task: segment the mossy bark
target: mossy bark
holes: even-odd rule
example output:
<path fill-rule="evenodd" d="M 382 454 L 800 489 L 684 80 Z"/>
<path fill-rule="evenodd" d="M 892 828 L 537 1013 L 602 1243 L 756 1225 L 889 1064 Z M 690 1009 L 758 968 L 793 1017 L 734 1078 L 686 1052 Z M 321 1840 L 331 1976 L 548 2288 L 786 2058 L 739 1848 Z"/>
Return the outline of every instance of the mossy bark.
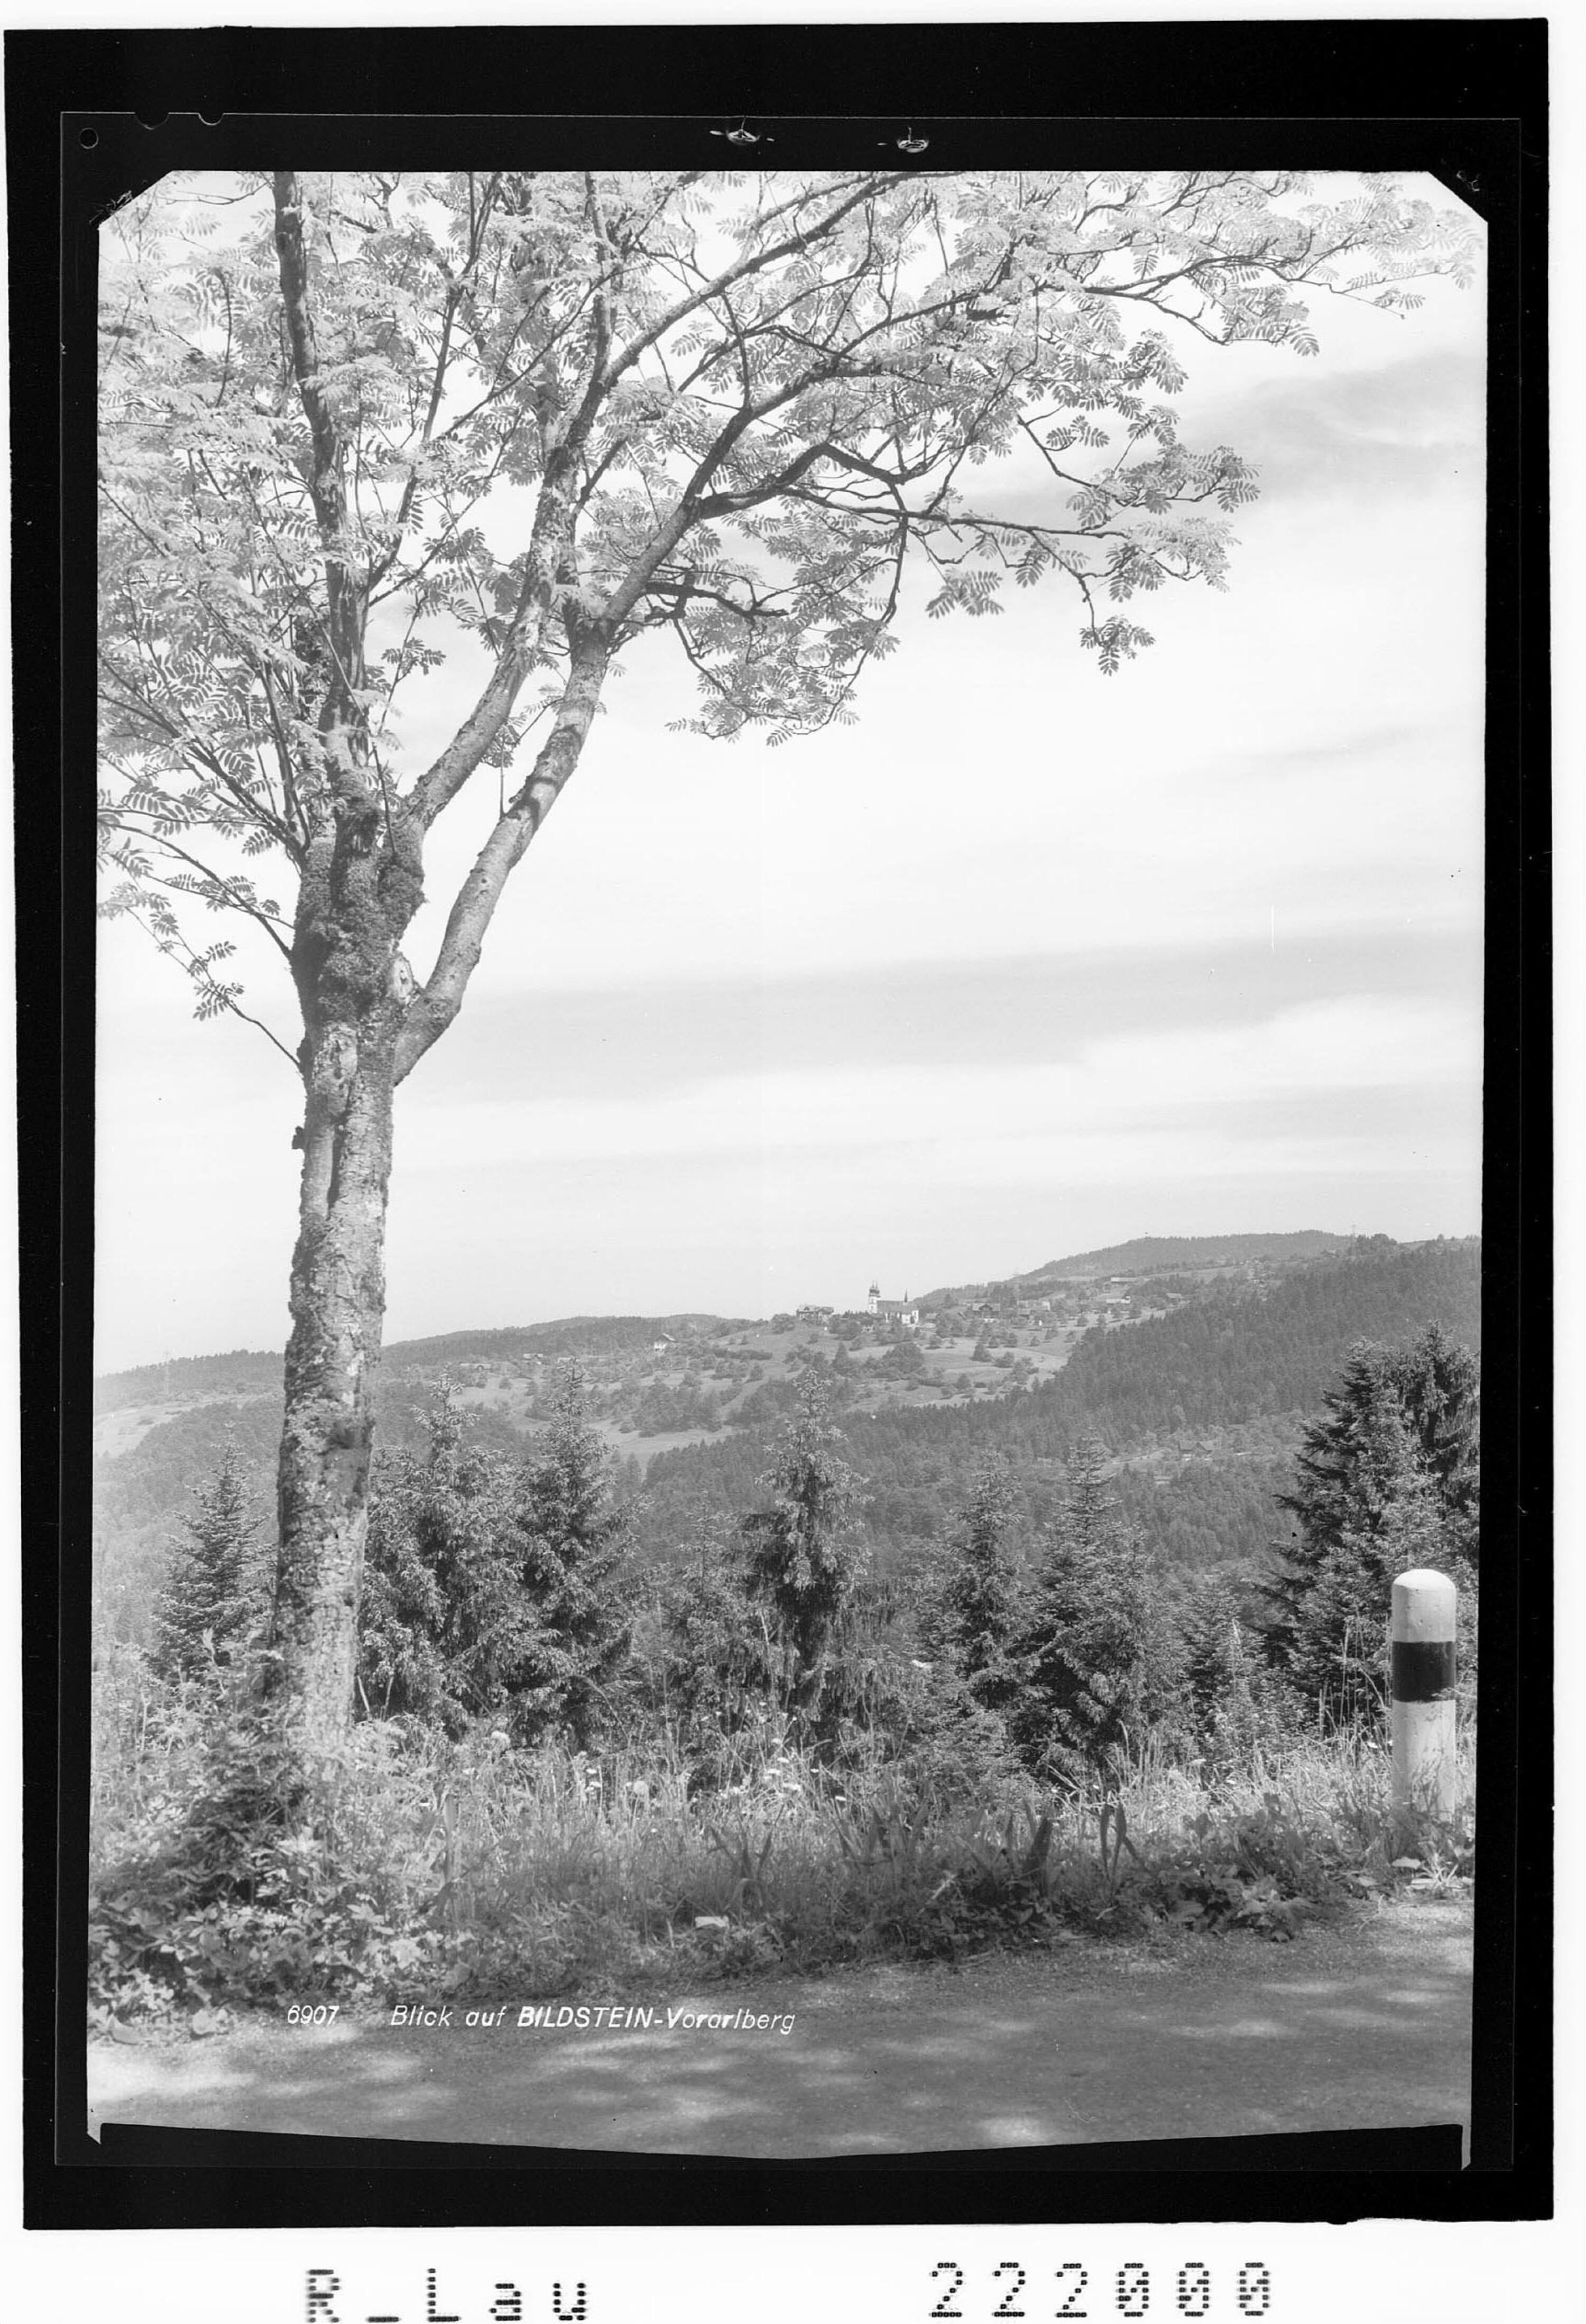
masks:
<path fill-rule="evenodd" d="M 413 989 L 398 945 L 420 897 L 416 859 L 399 824 L 372 844 L 346 819 L 302 883 L 292 958 L 307 1030 L 299 1053 L 306 1086 L 300 1216 L 290 1277 L 291 1331 L 285 1360 L 285 1414 L 278 1476 L 280 1543 L 271 1683 L 294 1706 L 309 1751 L 334 1750 L 350 1725 L 373 1429 L 373 1396 L 383 1329 L 385 1227 L 392 1158 L 396 1047 Z"/>
<path fill-rule="evenodd" d="M 373 1423 L 373 1399 L 383 1325 L 385 1222 L 392 1155 L 392 1099 L 390 1046 L 375 1040 L 360 1048 L 343 1116 L 307 1129 L 300 1228 L 291 1272 L 292 1327 L 285 1362 L 285 1414 L 279 1471 L 280 1544 L 275 1628 L 278 1680 L 299 1707 L 308 1738 L 332 1747 L 346 1731 L 351 1714 Z"/>

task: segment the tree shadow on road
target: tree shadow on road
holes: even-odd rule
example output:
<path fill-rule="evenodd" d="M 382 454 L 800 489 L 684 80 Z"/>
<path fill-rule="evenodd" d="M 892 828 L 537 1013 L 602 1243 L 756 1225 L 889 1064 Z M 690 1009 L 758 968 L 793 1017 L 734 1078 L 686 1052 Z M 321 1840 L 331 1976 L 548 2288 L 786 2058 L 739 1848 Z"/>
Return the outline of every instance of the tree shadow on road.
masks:
<path fill-rule="evenodd" d="M 655 2023 L 618 2031 L 518 2027 L 512 2010 L 497 2027 L 410 2030 L 364 2019 L 302 2034 L 273 2023 L 189 2049 L 95 2047 L 89 2057 L 89 2105 L 99 2122 L 622 2153 L 816 2158 L 1469 2122 L 1471 1992 L 1468 1970 L 1442 1953 L 1434 1964 L 1389 1960 L 1340 1974 L 1306 1975 L 1301 1963 L 1207 1988 L 1166 1973 L 1128 1985 L 1075 1987 L 1040 1967 L 993 1996 L 925 1978 L 865 1999 L 834 1984 L 671 2002 L 690 2015 L 793 2012 L 791 2033 L 667 2023 L 668 2005 L 654 2006 Z"/>

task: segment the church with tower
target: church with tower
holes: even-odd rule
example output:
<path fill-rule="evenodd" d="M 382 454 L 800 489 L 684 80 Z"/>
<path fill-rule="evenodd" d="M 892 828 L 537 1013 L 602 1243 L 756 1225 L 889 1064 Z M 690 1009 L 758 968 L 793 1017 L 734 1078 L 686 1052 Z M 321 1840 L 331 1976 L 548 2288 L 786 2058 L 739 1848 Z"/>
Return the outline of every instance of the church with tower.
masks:
<path fill-rule="evenodd" d="M 868 1296 L 868 1313 L 879 1322 L 914 1330 L 919 1328 L 920 1312 L 917 1304 L 910 1301 L 906 1294 L 901 1301 L 882 1299 L 878 1283 L 872 1280 Z"/>

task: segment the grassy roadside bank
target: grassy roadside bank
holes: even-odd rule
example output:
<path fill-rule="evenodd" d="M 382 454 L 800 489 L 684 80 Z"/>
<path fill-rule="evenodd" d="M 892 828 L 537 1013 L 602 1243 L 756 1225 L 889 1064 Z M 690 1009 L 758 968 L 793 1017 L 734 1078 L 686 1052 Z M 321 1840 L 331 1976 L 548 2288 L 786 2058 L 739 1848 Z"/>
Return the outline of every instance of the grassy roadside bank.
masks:
<path fill-rule="evenodd" d="M 90 1911 L 90 2024 L 215 2033 L 237 2013 L 333 2002 L 349 2009 L 438 1996 L 481 2006 L 597 1992 L 604 1999 L 684 1981 L 723 1983 L 890 1961 L 943 1960 L 1170 1932 L 1249 1932 L 1281 1943 L 1311 1922 L 1346 1914 L 1377 1896 L 1468 1895 L 1473 1867 L 1474 1737 L 1462 1739 L 1459 1804 L 1447 1822 L 1394 1810 L 1387 1751 L 1364 1725 L 1248 1749 L 1219 1764 L 1172 1765 L 1148 1742 L 1120 1763 L 1111 1789 L 1053 1794 L 1015 1778 L 969 1783 L 949 1766 L 900 1777 L 881 1763 L 821 1764 L 767 1723 L 704 1794 L 676 1748 L 590 1756 L 552 1748 L 523 1752 L 483 1726 L 457 1741 L 373 1720 L 357 1729 L 311 1828 L 284 1821 L 254 1722 L 217 1729 L 213 1705 L 152 1703 L 129 1669 L 124 1686 L 100 1685 Z"/>

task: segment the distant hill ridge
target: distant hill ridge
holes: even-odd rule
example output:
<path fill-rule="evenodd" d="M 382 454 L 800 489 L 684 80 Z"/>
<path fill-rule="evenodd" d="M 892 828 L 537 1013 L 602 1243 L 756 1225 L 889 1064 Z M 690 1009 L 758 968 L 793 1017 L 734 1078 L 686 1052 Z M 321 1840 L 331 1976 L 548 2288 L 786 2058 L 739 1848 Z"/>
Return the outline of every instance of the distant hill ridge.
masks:
<path fill-rule="evenodd" d="M 532 1325 L 472 1329 L 386 1344 L 381 1366 L 388 1378 L 410 1370 L 427 1370 L 449 1361 L 489 1361 L 528 1352 L 541 1357 L 613 1353 L 645 1345 L 662 1333 L 679 1339 L 751 1328 L 753 1321 L 692 1312 L 659 1316 L 574 1316 Z M 94 1409 L 99 1416 L 137 1406 L 195 1400 L 219 1396 L 244 1398 L 281 1394 L 282 1351 L 238 1351 L 220 1354 L 179 1358 L 100 1377 L 94 1382 Z"/>
<path fill-rule="evenodd" d="M 578 1315 L 522 1327 L 476 1329 L 391 1343 L 383 1353 L 383 1366 L 423 1368 L 446 1360 L 486 1360 L 526 1351 L 539 1356 L 613 1353 L 644 1346 L 661 1334 L 677 1339 L 710 1335 L 752 1328 L 755 1319 L 725 1317 L 697 1311 L 659 1315 Z"/>
<path fill-rule="evenodd" d="M 1312 1231 L 1190 1237 L 1146 1237 L 1051 1261 L 1023 1273 L 973 1286 L 945 1286 L 922 1296 L 922 1306 L 948 1305 L 963 1296 L 982 1295 L 991 1285 L 1023 1286 L 1104 1275 L 1149 1275 L 1267 1261 L 1288 1267 L 1367 1250 L 1382 1255 L 1434 1245 L 1394 1244 L 1388 1237 L 1354 1238 Z M 388 1376 L 449 1361 L 491 1360 L 523 1352 L 544 1356 L 616 1353 L 664 1333 L 678 1338 L 742 1331 L 762 1320 L 690 1311 L 662 1315 L 572 1316 L 523 1326 L 476 1328 L 388 1343 L 382 1367 Z M 281 1393 L 282 1356 L 281 1351 L 236 1350 L 211 1355 L 180 1357 L 99 1377 L 94 1383 L 94 1410 L 102 1415 L 138 1406 L 221 1397 L 248 1398 Z"/>
<path fill-rule="evenodd" d="M 1147 1236 L 1056 1259 L 1030 1270 L 979 1283 L 941 1287 L 924 1296 L 922 1305 L 950 1305 L 967 1296 L 982 1296 L 993 1288 L 1031 1288 L 1053 1282 L 1115 1275 L 1143 1276 L 1266 1262 L 1293 1267 L 1354 1249 L 1359 1239 L 1314 1230 L 1279 1232 L 1178 1237 Z"/>
<path fill-rule="evenodd" d="M 1022 1281 L 1047 1277 L 1069 1277 L 1107 1273 L 1133 1274 L 1241 1264 L 1261 1259 L 1293 1263 L 1350 1249 L 1351 1237 L 1314 1230 L 1268 1233 L 1244 1233 L 1219 1236 L 1143 1236 L 1120 1244 L 1057 1259 L 1013 1279 Z"/>

